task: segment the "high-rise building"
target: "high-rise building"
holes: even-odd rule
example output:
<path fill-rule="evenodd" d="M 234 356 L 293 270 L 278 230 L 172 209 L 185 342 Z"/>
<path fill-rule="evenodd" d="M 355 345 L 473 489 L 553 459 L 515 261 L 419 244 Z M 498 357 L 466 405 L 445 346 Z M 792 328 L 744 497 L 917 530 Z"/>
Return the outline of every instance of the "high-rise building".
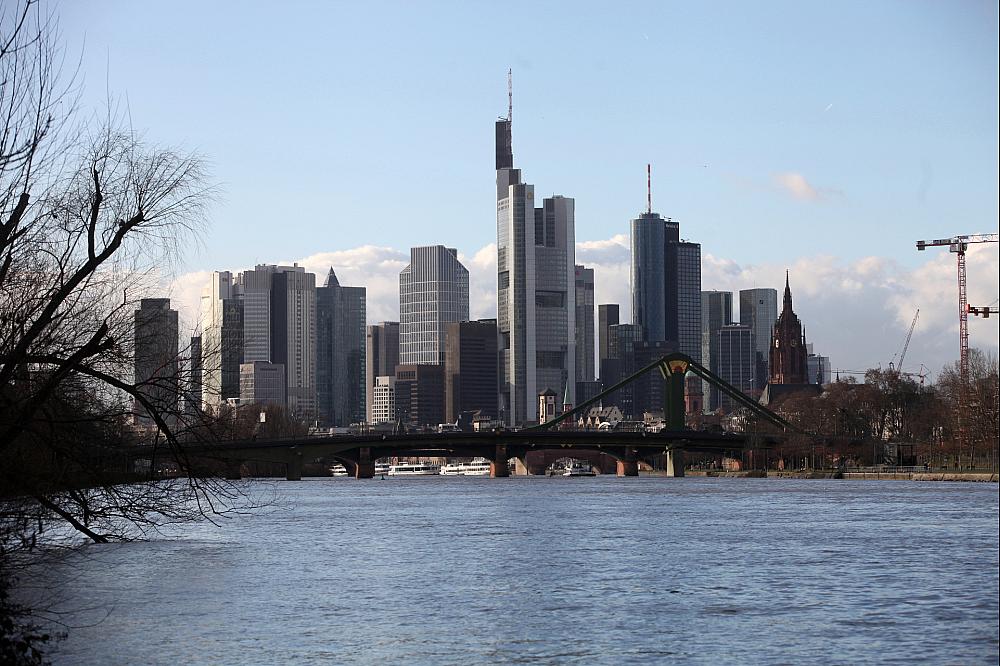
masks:
<path fill-rule="evenodd" d="M 636 365 L 636 347 L 642 340 L 642 331 L 636 324 L 618 324 L 609 327 L 609 358 L 603 363 L 601 371 L 603 384 L 606 389 L 632 375 L 639 369 Z M 617 406 L 628 420 L 637 416 L 634 401 L 635 381 L 602 399 L 604 406 Z M 641 418 L 641 412 L 637 415 Z"/>
<path fill-rule="evenodd" d="M 717 340 L 716 348 L 717 370 L 713 370 L 718 376 L 748 396 L 754 393 L 754 371 L 755 359 L 752 330 L 751 326 L 740 324 L 727 324 L 714 333 Z M 739 406 L 732 397 L 723 392 L 718 392 L 718 404 L 715 409 L 721 408 L 730 413 Z"/>
<path fill-rule="evenodd" d="M 719 374 L 718 357 L 718 348 L 719 340 L 717 333 L 721 328 L 733 322 L 732 309 L 733 293 L 726 291 L 702 291 L 702 353 L 701 364 L 717 375 Z M 703 392 L 707 396 L 706 405 L 709 411 L 715 411 L 719 406 L 719 389 L 703 381 Z"/>
<path fill-rule="evenodd" d="M 240 369 L 240 405 L 247 405 L 255 404 L 284 406 L 286 402 L 286 375 L 285 368 L 280 364 L 275 364 L 264 361 L 254 361 L 241 364 Z"/>
<path fill-rule="evenodd" d="M 184 412 L 188 417 L 196 415 L 201 408 L 202 398 L 202 339 L 199 335 L 190 337 L 189 352 L 189 369 L 184 399 L 185 399 Z"/>
<path fill-rule="evenodd" d="M 365 381 L 366 391 L 366 416 L 369 423 L 376 423 L 372 410 L 374 405 L 374 388 L 376 384 L 376 378 L 394 376 L 395 368 L 399 363 L 399 322 L 382 322 L 367 327 L 366 340 L 366 377 Z"/>
<path fill-rule="evenodd" d="M 395 423 L 397 419 L 397 414 L 395 398 L 395 375 L 374 377 L 375 382 L 372 387 L 372 406 L 369 422 L 372 426 L 388 423 Z"/>
<path fill-rule="evenodd" d="M 366 287 L 341 286 L 332 266 L 323 286 L 316 288 L 316 337 L 317 341 L 316 390 L 319 422 L 326 426 L 346 426 L 367 421 L 366 404 Z"/>
<path fill-rule="evenodd" d="M 769 383 L 781 385 L 786 384 L 806 384 L 808 377 L 806 342 L 801 323 L 793 310 L 788 276 L 786 271 L 786 282 L 783 299 L 783 309 L 774 326 L 770 351 L 770 374 Z"/>
<path fill-rule="evenodd" d="M 498 385 L 497 368 L 498 335 L 496 320 L 489 319 L 471 322 L 453 322 L 446 325 L 445 387 L 445 422 L 456 423 L 463 412 L 481 411 L 481 416 L 498 417 Z"/>
<path fill-rule="evenodd" d="M 202 406 L 207 409 L 216 409 L 230 399 L 239 397 L 240 366 L 244 358 L 244 303 L 229 271 L 213 272 L 201 295 L 201 378 Z"/>
<path fill-rule="evenodd" d="M 680 240 L 679 224 L 669 218 L 665 219 L 648 209 L 631 222 L 631 245 L 632 253 L 631 278 L 633 322 L 640 328 L 644 341 L 665 341 L 676 345 L 677 350 L 700 362 L 702 352 L 701 280 L 700 244 Z"/>
<path fill-rule="evenodd" d="M 595 378 L 595 363 L 594 296 L 595 291 L 594 270 L 578 264 L 575 268 L 575 279 L 576 315 L 575 319 L 576 345 L 576 382 L 592 382 Z"/>
<path fill-rule="evenodd" d="M 549 387 L 568 388 L 574 400 L 576 371 L 575 298 L 573 292 L 575 281 L 575 216 L 573 199 L 560 196 L 545 199 L 539 209 L 535 207 L 534 186 L 522 182 L 520 170 L 514 168 L 511 143 L 511 115 L 496 122 L 498 297 L 498 326 L 500 333 L 500 407 L 502 419 L 510 426 L 537 420 L 537 391 Z"/>
<path fill-rule="evenodd" d="M 604 361 L 612 357 L 609 355 L 610 337 L 610 327 L 619 324 L 619 304 L 603 304 L 598 306 L 598 371 L 603 384 L 608 385 L 604 376 L 602 368 Z"/>
<path fill-rule="evenodd" d="M 178 339 L 179 333 L 178 312 L 170 308 L 170 298 L 149 298 L 140 300 L 140 308 L 134 311 L 134 376 L 136 389 L 162 416 L 169 419 L 177 416 L 180 394 L 178 355 Z M 137 402 L 135 411 L 139 417 L 149 417 L 148 410 Z"/>
<path fill-rule="evenodd" d="M 410 262 L 401 272 L 399 277 L 400 329 L 400 364 L 443 364 L 445 353 L 444 337 L 446 325 L 450 322 L 467 321 L 469 317 L 469 271 L 458 261 L 456 249 L 439 245 L 410 248 Z"/>
<path fill-rule="evenodd" d="M 830 361 L 829 357 L 815 354 L 813 350 L 813 343 L 807 343 L 807 380 L 809 384 L 813 384 L 822 385 L 833 381 Z"/>
<path fill-rule="evenodd" d="M 395 378 L 395 409 L 398 419 L 411 428 L 435 427 L 444 422 L 444 366 L 436 364 L 403 364 L 396 367 Z"/>
<path fill-rule="evenodd" d="M 769 358 L 773 327 L 778 317 L 777 302 L 777 290 L 769 288 L 756 288 L 739 291 L 739 307 L 740 323 L 751 327 L 753 335 L 755 356 L 754 379 L 755 389 L 761 390 L 767 382 L 769 375 Z"/>

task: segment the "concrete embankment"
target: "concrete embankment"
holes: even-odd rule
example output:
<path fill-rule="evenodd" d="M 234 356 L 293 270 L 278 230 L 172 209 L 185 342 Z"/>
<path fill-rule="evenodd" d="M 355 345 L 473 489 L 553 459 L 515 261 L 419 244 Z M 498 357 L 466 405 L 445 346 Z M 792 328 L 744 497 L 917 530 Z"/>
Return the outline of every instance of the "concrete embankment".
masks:
<path fill-rule="evenodd" d="M 897 472 L 893 473 L 883 472 L 844 472 L 843 479 L 891 480 L 940 481 L 965 482 L 998 482 L 1000 478 L 997 473 L 988 473 L 932 472 Z"/>

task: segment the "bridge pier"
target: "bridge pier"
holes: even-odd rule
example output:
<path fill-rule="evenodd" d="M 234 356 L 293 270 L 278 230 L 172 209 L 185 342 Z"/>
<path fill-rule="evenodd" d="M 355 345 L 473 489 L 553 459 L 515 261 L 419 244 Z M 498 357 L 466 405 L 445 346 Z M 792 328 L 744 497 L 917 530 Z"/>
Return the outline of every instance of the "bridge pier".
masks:
<path fill-rule="evenodd" d="M 618 477 L 629 477 L 638 476 L 638 461 L 634 460 L 628 460 L 618 459 L 616 462 L 616 472 Z"/>
<path fill-rule="evenodd" d="M 374 476 L 375 461 L 371 458 L 371 451 L 370 447 L 360 447 L 358 455 L 358 461 L 355 467 L 355 479 L 372 479 Z"/>
<path fill-rule="evenodd" d="M 684 477 L 685 455 L 683 449 L 669 449 L 666 453 L 666 473 L 668 477 Z"/>
<path fill-rule="evenodd" d="M 288 453 L 286 461 L 286 480 L 291 481 L 300 481 L 302 477 L 302 453 L 295 448 L 293 448 Z"/>
<path fill-rule="evenodd" d="M 510 476 L 507 462 L 509 458 L 506 445 L 496 445 L 494 457 L 490 464 L 490 474 L 491 478 L 506 478 Z"/>

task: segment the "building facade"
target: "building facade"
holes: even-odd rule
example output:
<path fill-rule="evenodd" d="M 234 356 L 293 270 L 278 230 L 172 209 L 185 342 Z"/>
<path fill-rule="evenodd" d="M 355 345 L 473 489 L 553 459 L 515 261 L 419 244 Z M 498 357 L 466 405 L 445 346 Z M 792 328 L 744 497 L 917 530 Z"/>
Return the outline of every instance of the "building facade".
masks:
<path fill-rule="evenodd" d="M 718 376 L 748 396 L 754 393 L 755 365 L 755 357 L 752 327 L 741 324 L 729 324 L 720 328 L 715 334 L 717 341 L 716 349 L 717 370 L 713 370 Z M 718 405 L 715 409 L 721 408 L 729 414 L 739 406 L 732 397 L 722 392 L 717 392 Z"/>
<path fill-rule="evenodd" d="M 755 356 L 754 379 L 755 388 L 760 391 L 767 382 L 769 375 L 770 346 L 772 338 L 773 327 L 778 317 L 777 302 L 777 290 L 769 288 L 756 288 L 739 291 L 739 307 L 740 323 L 751 327 L 753 335 Z"/>
<path fill-rule="evenodd" d="M 591 382 L 596 378 L 595 365 L 595 325 L 594 298 L 595 292 L 594 269 L 579 265 L 575 265 L 575 293 L 576 373 L 575 382 Z"/>
<path fill-rule="evenodd" d="M 369 424 L 374 425 L 379 425 L 387 423 L 395 423 L 397 419 L 397 414 L 395 398 L 395 375 L 379 376 L 374 378 L 374 383 L 372 387 L 372 406 Z"/>
<path fill-rule="evenodd" d="M 433 246 L 410 248 L 410 262 L 401 272 L 399 278 L 399 296 L 400 302 L 399 355 L 401 364 L 443 364 L 445 353 L 444 337 L 446 325 L 450 322 L 468 321 L 469 317 L 469 271 L 458 261 L 456 249 L 438 245 Z"/>
<path fill-rule="evenodd" d="M 436 364 L 402 364 L 396 367 L 395 378 L 395 410 L 398 419 L 410 429 L 433 428 L 444 422 L 444 366 Z"/>
<path fill-rule="evenodd" d="M 478 411 L 484 416 L 498 417 L 498 376 L 497 372 L 498 334 L 496 319 L 469 322 L 452 322 L 447 325 L 445 343 L 446 350 L 445 363 L 445 423 L 456 423 L 462 413 Z"/>
<path fill-rule="evenodd" d="M 134 380 L 137 391 L 146 400 L 165 418 L 177 417 L 181 389 L 178 358 L 179 324 L 177 311 L 170 308 L 170 298 L 147 298 L 141 299 L 139 308 L 134 311 Z M 149 418 L 148 410 L 137 401 L 136 414 L 141 418 Z"/>
<path fill-rule="evenodd" d="M 365 355 L 366 371 L 365 387 L 366 395 L 366 418 L 369 423 L 375 423 L 372 410 L 374 405 L 374 388 L 378 377 L 394 376 L 395 368 L 399 363 L 399 322 L 383 322 L 367 327 Z"/>
<path fill-rule="evenodd" d="M 230 399 L 239 397 L 240 365 L 244 359 L 245 328 L 244 323 L 244 303 L 230 271 L 213 272 L 202 293 L 200 306 L 201 314 L 201 378 L 202 406 L 206 409 L 216 409 Z"/>
<path fill-rule="evenodd" d="M 611 358 L 609 352 L 610 344 L 610 327 L 621 323 L 619 319 L 619 314 L 620 306 L 617 304 L 603 304 L 598 306 L 598 365 L 597 369 L 602 382 L 606 383 L 602 368 L 603 364 L 605 360 Z"/>
<path fill-rule="evenodd" d="M 540 207 L 535 208 L 534 187 L 522 182 L 520 170 L 514 168 L 511 143 L 511 117 L 496 122 L 498 321 L 500 336 L 500 408 L 502 421 L 511 426 L 537 421 L 537 391 L 547 386 L 563 388 L 569 385 L 571 394 L 575 392 L 576 363 L 575 306 L 575 215 L 573 199 L 560 196 L 545 199 Z"/>
<path fill-rule="evenodd" d="M 717 333 L 721 328 L 733 322 L 733 293 L 725 291 L 702 291 L 702 354 L 701 363 L 715 374 L 719 374 L 718 352 L 719 338 Z M 703 392 L 706 398 L 705 403 L 708 411 L 714 411 L 720 407 L 720 394 L 719 389 L 703 381 Z"/>
<path fill-rule="evenodd" d="M 332 266 L 323 286 L 316 288 L 317 350 L 316 388 L 318 421 L 325 426 L 343 427 L 367 421 L 366 404 L 366 289 L 362 287 L 341 286 Z"/>
<path fill-rule="evenodd" d="M 286 402 L 286 375 L 285 368 L 280 364 L 276 364 L 264 361 L 254 361 L 241 364 L 240 369 L 240 405 L 267 405 L 284 406 Z"/>
<path fill-rule="evenodd" d="M 801 323 L 793 310 L 788 277 L 786 272 L 786 282 L 783 299 L 783 308 L 774 326 L 769 360 L 770 370 L 769 383 L 778 385 L 789 384 L 808 384 L 807 347 Z"/>

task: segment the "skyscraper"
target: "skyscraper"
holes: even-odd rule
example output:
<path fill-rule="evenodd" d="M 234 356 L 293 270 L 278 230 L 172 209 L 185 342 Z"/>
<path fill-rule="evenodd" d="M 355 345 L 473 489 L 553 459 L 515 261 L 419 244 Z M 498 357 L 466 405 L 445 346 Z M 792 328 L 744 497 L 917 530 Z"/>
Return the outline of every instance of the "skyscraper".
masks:
<path fill-rule="evenodd" d="M 767 288 L 756 288 L 739 291 L 740 323 L 751 327 L 755 354 L 755 389 L 761 390 L 767 382 L 769 375 L 769 357 L 773 326 L 778 317 L 777 302 L 777 293 L 775 289 Z"/>
<path fill-rule="evenodd" d="M 310 420 L 316 417 L 316 292 L 315 275 L 307 272 L 300 266 L 257 265 L 253 270 L 240 272 L 232 291 L 241 300 L 243 309 L 243 358 L 245 362 L 264 361 L 284 365 L 286 373 L 286 406 L 290 412 Z"/>
<path fill-rule="evenodd" d="M 378 377 L 394 377 L 395 368 L 399 363 L 399 322 L 382 322 L 367 327 L 365 360 L 366 364 L 366 416 L 369 423 L 378 423 L 372 410 L 374 406 L 374 393 Z"/>
<path fill-rule="evenodd" d="M 134 377 L 137 390 L 164 418 L 176 417 L 179 405 L 180 391 L 178 359 L 178 337 L 179 333 L 178 312 L 170 308 L 170 298 L 149 298 L 140 300 L 140 308 L 134 311 Z M 139 416 L 149 416 L 146 407 L 136 404 L 136 411 Z"/>
<path fill-rule="evenodd" d="M 603 364 L 605 360 L 611 358 L 609 354 L 610 336 L 610 326 L 619 324 L 619 304 L 603 304 L 598 306 L 598 371 L 603 384 L 608 385 L 605 376 L 604 378 Z"/>
<path fill-rule="evenodd" d="M 679 223 L 668 218 L 664 220 L 647 205 L 647 211 L 631 221 L 631 282 L 633 313 L 633 322 L 640 328 L 643 339 L 649 342 L 664 341 L 675 344 L 678 351 L 701 361 L 701 277 L 700 244 L 680 240 Z"/>
<path fill-rule="evenodd" d="M 317 340 L 316 387 L 318 418 L 325 426 L 344 426 L 367 421 L 366 404 L 366 287 L 341 286 L 332 266 L 323 286 L 316 288 L 316 336 Z"/>
<path fill-rule="evenodd" d="M 498 295 L 498 326 L 500 334 L 500 408 L 503 419 L 509 426 L 537 420 L 537 392 L 548 386 L 561 393 L 568 385 L 571 400 L 575 399 L 576 355 L 576 301 L 573 291 L 575 283 L 575 218 L 573 199 L 560 196 L 545 199 L 539 209 L 534 206 L 534 186 L 522 183 L 520 169 L 514 169 L 511 142 L 511 106 L 506 117 L 496 121 Z"/>
<path fill-rule="evenodd" d="M 783 309 L 774 326 L 770 351 L 770 373 L 769 384 L 808 384 L 807 347 L 801 323 L 793 310 L 787 271 L 783 302 Z"/>
<path fill-rule="evenodd" d="M 439 245 L 410 248 L 410 262 L 399 275 L 400 320 L 399 339 L 401 364 L 443 364 L 445 355 L 444 339 L 446 325 L 450 322 L 468 321 L 469 317 L 469 271 L 458 261 L 456 249 Z"/>
<path fill-rule="evenodd" d="M 733 293 L 725 291 L 702 291 L 702 356 L 701 363 L 715 374 L 719 375 L 718 355 L 719 339 L 717 332 L 723 327 L 733 322 L 732 309 Z M 707 382 L 703 382 L 703 390 L 708 387 L 706 405 L 709 411 L 718 410 L 720 393 L 717 387 L 709 386 Z"/>
<path fill-rule="evenodd" d="M 594 292 L 595 286 L 593 269 L 577 265 L 575 271 L 576 319 L 575 323 L 576 339 L 576 382 L 592 382 L 595 378 L 595 341 L 594 318 Z"/>
<path fill-rule="evenodd" d="M 718 370 L 713 370 L 718 376 L 748 396 L 754 391 L 754 366 L 755 362 L 751 327 L 743 324 L 728 324 L 716 331 L 714 335 L 717 339 L 715 357 Z M 716 390 L 712 395 L 716 395 L 717 406 L 712 409 L 722 408 L 729 413 L 739 406 L 731 396 Z"/>
<path fill-rule="evenodd" d="M 482 415 L 496 419 L 498 414 L 497 405 L 497 347 L 498 337 L 496 319 L 468 322 L 453 322 L 448 324 L 446 330 L 445 391 L 445 422 L 455 423 L 463 412 L 481 411 Z"/>
<path fill-rule="evenodd" d="M 239 375 L 244 356 L 244 302 L 239 298 L 238 287 L 233 284 L 232 274 L 228 271 L 212 272 L 209 282 L 203 290 L 201 298 L 201 378 L 202 406 L 207 409 L 214 409 L 231 398 L 239 398 Z"/>

